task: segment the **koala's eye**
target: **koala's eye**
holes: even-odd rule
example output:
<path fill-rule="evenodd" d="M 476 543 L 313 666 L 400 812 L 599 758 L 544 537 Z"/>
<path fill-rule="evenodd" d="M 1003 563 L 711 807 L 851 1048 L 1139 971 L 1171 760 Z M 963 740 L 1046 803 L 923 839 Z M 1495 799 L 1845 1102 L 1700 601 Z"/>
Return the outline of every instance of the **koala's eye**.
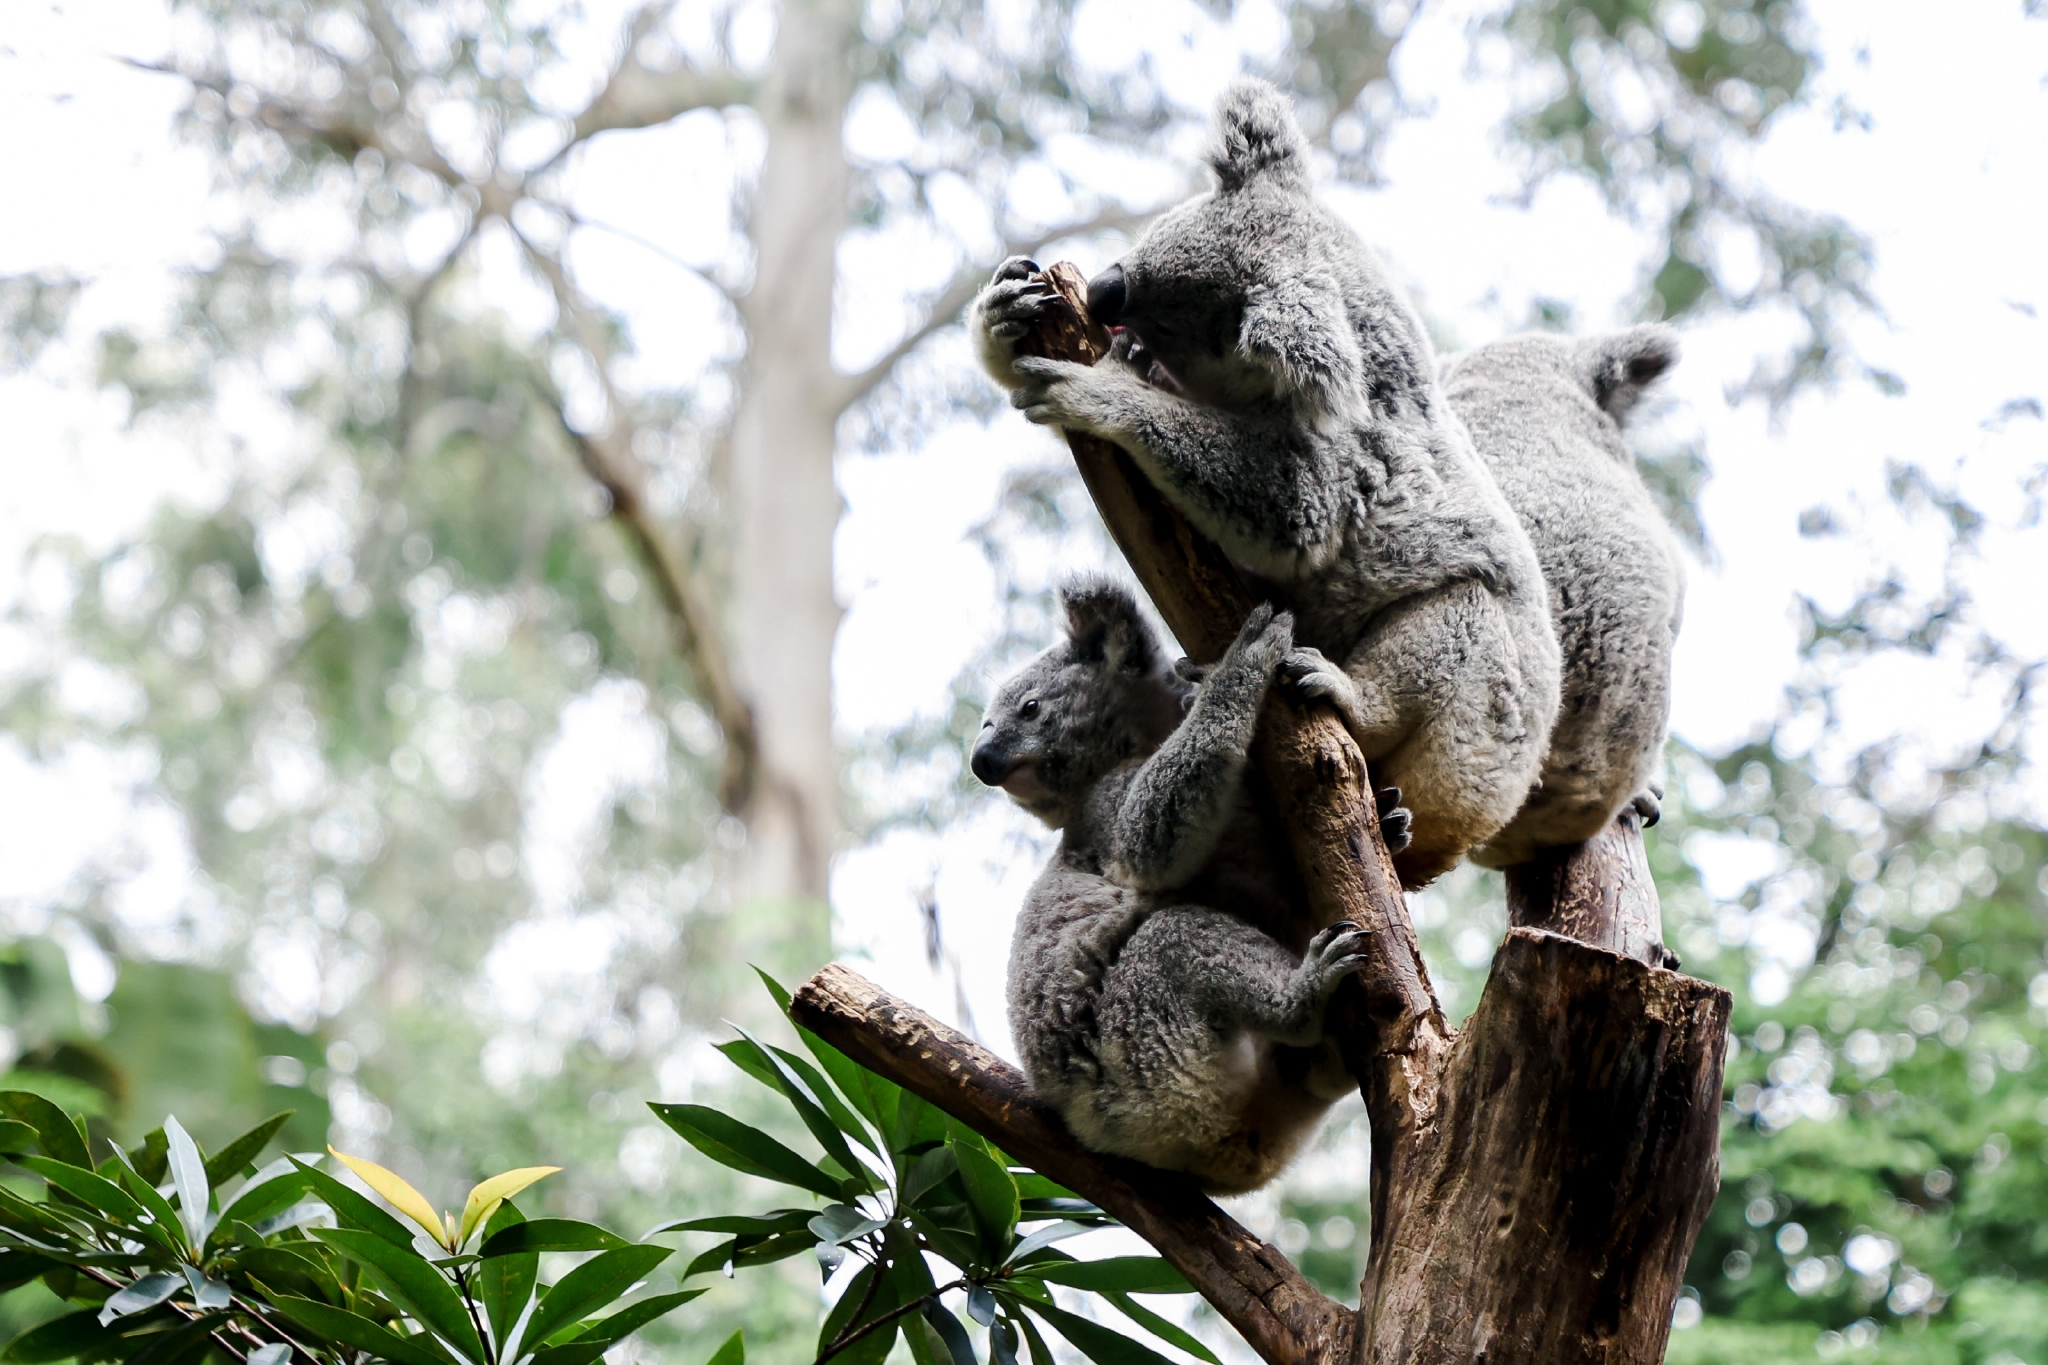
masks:
<path fill-rule="evenodd" d="M 1019 709 L 1021 717 L 1028 720 L 1036 717 L 1040 709 L 1039 699 L 1033 698 L 1023 702 Z"/>

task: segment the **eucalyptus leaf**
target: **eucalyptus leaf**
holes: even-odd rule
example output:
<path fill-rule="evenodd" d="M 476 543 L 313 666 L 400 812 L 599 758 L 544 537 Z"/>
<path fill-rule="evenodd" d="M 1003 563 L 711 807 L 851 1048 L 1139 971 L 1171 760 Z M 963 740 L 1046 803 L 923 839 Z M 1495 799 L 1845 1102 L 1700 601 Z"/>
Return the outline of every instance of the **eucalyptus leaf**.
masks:
<path fill-rule="evenodd" d="M 641 1244 L 604 1252 L 570 1271 L 543 1296 L 524 1337 L 528 1345 L 546 1344 L 554 1335 L 620 1298 L 672 1253 L 670 1248 Z"/>
<path fill-rule="evenodd" d="M 1135 1340 L 1102 1325 L 1047 1303 L 1023 1300 L 1029 1310 L 1053 1327 L 1074 1347 L 1098 1365 L 1171 1365 L 1166 1358 Z"/>
<path fill-rule="evenodd" d="M 366 1269 L 386 1295 L 472 1362 L 486 1359 L 483 1345 L 460 1297 L 438 1270 L 408 1247 L 399 1247 L 373 1233 L 350 1229 L 317 1229 L 314 1235 Z"/>
<path fill-rule="evenodd" d="M 936 1332 L 946 1347 L 954 1365 L 978 1365 L 978 1361 L 965 1328 L 954 1315 L 935 1297 L 925 1299 L 922 1309 L 922 1317 Z"/>
<path fill-rule="evenodd" d="M 555 1251 L 590 1251 L 613 1250 L 632 1245 L 628 1240 L 592 1224 L 569 1219 L 536 1219 L 513 1223 L 487 1236 L 477 1252 L 479 1258 L 487 1259 L 526 1252 Z"/>
<path fill-rule="evenodd" d="M 449 1365 L 448 1359 L 421 1339 L 406 1338 L 359 1314 L 327 1304 L 291 1296 L 278 1296 L 273 1299 L 275 1307 L 295 1323 L 318 1336 L 350 1346 L 399 1365 Z"/>
<path fill-rule="evenodd" d="M 297 1111 L 286 1110 L 272 1115 L 254 1128 L 231 1140 L 205 1162 L 205 1174 L 215 1190 L 248 1167 Z"/>
<path fill-rule="evenodd" d="M 1089 1261 L 1071 1261 L 1035 1266 L 1028 1272 L 1047 1281 L 1096 1292 L 1110 1292 L 1156 1294 L 1187 1294 L 1195 1291 L 1182 1274 L 1160 1257 L 1125 1256 Z"/>
<path fill-rule="evenodd" d="M 743 1330 L 736 1330 L 719 1348 L 710 1358 L 706 1365 L 745 1365 L 745 1350 Z"/>

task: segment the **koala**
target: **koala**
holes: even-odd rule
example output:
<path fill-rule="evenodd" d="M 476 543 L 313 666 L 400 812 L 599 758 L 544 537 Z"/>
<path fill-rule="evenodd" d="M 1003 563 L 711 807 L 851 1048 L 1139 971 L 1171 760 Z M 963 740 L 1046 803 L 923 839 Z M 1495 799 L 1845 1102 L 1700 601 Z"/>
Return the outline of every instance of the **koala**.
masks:
<path fill-rule="evenodd" d="M 1116 333 L 1109 356 L 1093 367 L 1020 355 L 1017 344 L 1043 315 L 1051 296 L 1022 257 L 1005 262 L 973 307 L 969 322 L 985 364 L 1030 420 L 1102 437 L 1126 449 L 1161 493 L 1251 576 L 1262 594 L 1292 609 L 1300 645 L 1281 664 L 1283 684 L 1334 703 L 1380 781 L 1400 788 L 1412 817 L 1410 845 L 1394 859 L 1404 885 L 1423 885 L 1507 825 L 1536 781 L 1559 704 L 1559 657 L 1542 570 L 1529 538 L 1474 452 L 1468 432 L 1444 397 L 1426 332 L 1361 240 L 1310 195 L 1306 149 L 1287 103 L 1269 84 L 1241 79 L 1221 99 L 1211 160 L 1219 187 L 1162 215 L 1123 258 L 1089 282 L 1089 311 Z"/>
<path fill-rule="evenodd" d="M 1282 877 L 1286 858 L 1249 803 L 1242 775 L 1259 711 L 1291 644 L 1291 621 L 1265 606 L 1253 612 L 1224 658 L 1194 687 L 1169 668 L 1131 593 L 1103 580 L 1079 580 L 1062 588 L 1067 636 L 1004 683 L 988 707 L 970 764 L 974 773 L 1061 833 L 1059 847 L 1027 895 L 1012 944 L 1008 990 L 1011 1025 L 1031 1084 L 1089 1148 L 1192 1174 L 1213 1194 L 1248 1192 L 1277 1175 L 1332 1102 L 1354 1086 L 1323 1034 L 1326 1007 L 1335 987 L 1365 959 L 1366 935 L 1347 921 L 1314 933 Z"/>
<path fill-rule="evenodd" d="M 1593 838 L 1631 801 L 1648 825 L 1658 817 L 1660 759 L 1668 720 L 1671 656 L 1682 613 L 1684 569 L 1676 539 L 1652 500 L 1622 439 L 1623 424 L 1645 389 L 1675 363 L 1678 343 L 1669 328 L 1649 324 L 1615 335 L 1577 341 L 1543 334 L 1512 338 L 1476 348 L 1446 366 L 1445 394 L 1472 434 L 1477 450 L 1531 537 L 1543 569 L 1562 657 L 1562 701 L 1537 786 L 1512 821 L 1471 857 L 1498 868 L 1525 861 L 1540 849 Z"/>

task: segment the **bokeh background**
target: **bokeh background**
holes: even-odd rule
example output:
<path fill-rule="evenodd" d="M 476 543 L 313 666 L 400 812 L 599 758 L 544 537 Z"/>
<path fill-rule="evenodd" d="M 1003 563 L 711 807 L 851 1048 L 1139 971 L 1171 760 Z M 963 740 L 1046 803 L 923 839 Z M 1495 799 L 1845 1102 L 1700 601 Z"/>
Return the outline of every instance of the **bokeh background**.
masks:
<path fill-rule="evenodd" d="M 2038 0 L 1444 0 L 783 0 L 4 0 L 0 14 L 0 897 L 0 1084 L 43 1091 L 131 1139 L 173 1110 L 207 1143 L 290 1106 L 295 1150 L 334 1140 L 448 1200 L 480 1174 L 541 1161 L 568 1166 L 541 1202 L 630 1231 L 751 1197 L 646 1114 L 650 1098 L 752 1105 L 711 1044 L 771 1015 L 748 964 L 796 979 L 836 955 L 1003 1050 L 1006 936 L 1047 837 L 964 775 L 963 750 L 991 681 L 1051 638 L 1050 585 L 1113 557 L 1055 438 L 1022 422 L 971 366 L 958 317 L 988 268 L 1014 250 L 1099 269 L 1158 208 L 1197 190 L 1206 106 L 1234 73 L 1269 75 L 1297 97 L 1325 194 L 1410 288 L 1445 354 L 1514 331 L 1676 322 L 1687 357 L 1632 440 L 1694 559 L 1663 823 L 1649 836 L 1670 938 L 1691 969 L 1736 991 L 1720 1196 L 1675 1314 L 1674 1361 L 2048 1362 L 2048 797 L 2034 697 L 2048 651 L 2048 423 L 2048 12 Z M 1236 1209 L 1347 1297 L 1363 1250 L 1364 1130 L 1351 1105 L 1287 1180 Z M 739 1323 L 761 1360 L 804 1361 L 821 1305 L 814 1273 L 795 1261 L 722 1286 L 621 1354 L 694 1362 Z M 1464 870 L 1413 902 L 1454 1013 L 1470 1010 L 1502 926 L 1498 878 Z M 9 1331 L 41 1312 L 31 1288 L 0 1300 Z"/>

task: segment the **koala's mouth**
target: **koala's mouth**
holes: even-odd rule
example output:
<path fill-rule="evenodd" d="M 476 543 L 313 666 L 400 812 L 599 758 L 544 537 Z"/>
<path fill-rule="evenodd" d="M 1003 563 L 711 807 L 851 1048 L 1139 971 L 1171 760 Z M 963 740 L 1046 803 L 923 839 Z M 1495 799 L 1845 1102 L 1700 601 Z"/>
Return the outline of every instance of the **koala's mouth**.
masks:
<path fill-rule="evenodd" d="M 1039 773 L 1037 764 L 1029 760 L 1019 761 L 996 785 L 1012 798 L 1027 806 L 1046 797 L 1049 793 Z"/>

